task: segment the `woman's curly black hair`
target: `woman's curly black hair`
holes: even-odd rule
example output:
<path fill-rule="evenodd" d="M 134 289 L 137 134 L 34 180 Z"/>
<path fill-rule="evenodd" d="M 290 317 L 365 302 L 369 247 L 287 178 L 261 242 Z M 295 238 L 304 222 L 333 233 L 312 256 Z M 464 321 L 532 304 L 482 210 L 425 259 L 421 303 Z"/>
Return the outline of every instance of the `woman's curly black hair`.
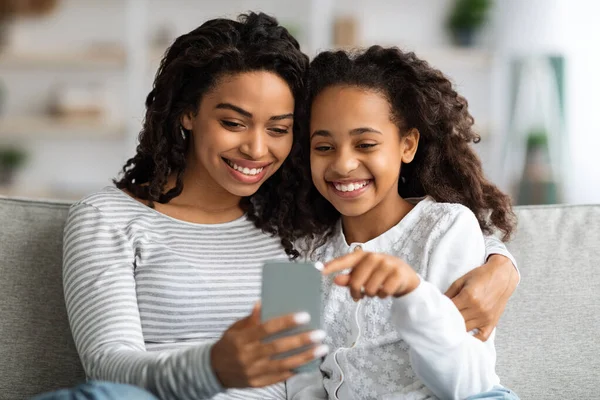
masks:
<path fill-rule="evenodd" d="M 459 203 L 469 208 L 476 216 L 483 232 L 491 233 L 496 229 L 503 233 L 503 240 L 508 240 L 514 228 L 515 220 L 510 198 L 485 178 L 480 160 L 469 144 L 480 142 L 480 137 L 473 130 L 474 120 L 468 110 L 467 101 L 454 90 L 448 78 L 411 52 L 404 52 L 395 47 L 391 48 L 374 46 L 356 53 L 341 51 L 322 52 L 310 63 L 308 83 L 308 105 L 322 90 L 335 85 L 349 85 L 376 91 L 383 94 L 391 104 L 392 118 L 402 135 L 415 127 L 420 133 L 419 145 L 413 161 L 402 166 L 398 191 L 403 198 L 430 196 L 439 202 Z M 341 215 L 311 184 L 310 189 L 304 188 L 300 194 L 302 201 L 313 206 L 313 216 L 312 227 L 304 235 L 315 239 L 322 235 L 319 245 L 332 233 L 332 227 Z M 304 169 L 308 168 L 308 138 L 304 137 Z"/>
<path fill-rule="evenodd" d="M 123 168 L 121 177 L 114 182 L 118 188 L 125 189 L 135 196 L 146 201 L 151 208 L 155 202 L 166 203 L 182 193 L 187 150 L 189 145 L 189 134 L 184 138 L 181 134 L 181 116 L 188 112 L 196 113 L 203 97 L 221 78 L 233 74 L 254 71 L 271 71 L 287 82 L 296 100 L 294 130 L 298 131 L 299 121 L 306 118 L 302 102 L 305 96 L 305 82 L 309 61 L 307 56 L 302 52 L 296 39 L 272 17 L 262 13 L 250 13 L 239 16 L 238 21 L 226 19 L 215 19 L 208 21 L 195 30 L 176 39 L 162 60 L 154 81 L 153 88 L 146 98 L 146 113 L 135 156 L 127 161 Z M 294 258 L 299 255 L 294 248 L 295 232 L 303 227 L 305 218 L 301 216 L 302 207 L 296 207 L 294 194 L 307 178 L 298 167 L 300 135 L 295 134 L 291 153 L 278 171 L 264 183 L 254 195 L 242 199 L 241 206 L 257 227 L 268 233 L 279 235 L 287 254 Z M 166 185 L 170 176 L 176 176 L 175 186 L 167 190 Z"/>

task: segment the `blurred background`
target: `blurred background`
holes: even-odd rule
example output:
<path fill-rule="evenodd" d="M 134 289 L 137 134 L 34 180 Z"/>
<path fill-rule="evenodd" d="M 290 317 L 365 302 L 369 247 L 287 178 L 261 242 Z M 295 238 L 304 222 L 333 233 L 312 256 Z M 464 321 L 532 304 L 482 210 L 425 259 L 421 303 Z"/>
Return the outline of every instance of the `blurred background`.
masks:
<path fill-rule="evenodd" d="M 163 52 L 175 37 L 193 29 L 208 19 L 220 16 L 234 17 L 242 11 L 264 11 L 277 17 L 299 40 L 309 56 L 323 49 L 377 44 L 398 46 L 415 52 L 452 78 L 461 94 L 467 98 L 482 140 L 476 147 L 489 178 L 513 196 L 515 204 L 574 203 L 600 203 L 600 101 L 600 45 L 599 2 L 589 0 L 305 0 L 0 0 L 0 195 L 72 200 L 108 185 L 134 151 L 144 111 L 143 103 Z"/>

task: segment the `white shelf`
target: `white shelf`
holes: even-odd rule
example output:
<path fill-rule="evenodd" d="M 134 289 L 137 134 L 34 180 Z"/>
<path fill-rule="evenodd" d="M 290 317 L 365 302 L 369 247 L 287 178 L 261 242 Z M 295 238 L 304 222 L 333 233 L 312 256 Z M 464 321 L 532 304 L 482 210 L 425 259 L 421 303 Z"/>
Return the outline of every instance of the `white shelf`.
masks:
<path fill-rule="evenodd" d="M 61 68 L 74 69 L 124 69 L 127 63 L 127 57 L 124 51 L 102 52 L 95 52 L 91 51 L 87 52 L 59 53 L 0 53 L 0 69 L 18 69 L 22 68 L 33 69 L 57 69 Z M 167 48 L 151 48 L 148 52 L 149 63 L 153 66 L 158 65 Z"/>
<path fill-rule="evenodd" d="M 124 137 L 125 127 L 124 123 L 112 122 L 107 122 L 99 118 L 63 118 L 48 116 L 21 116 L 17 117 L 10 117 L 0 118 L 0 138 L 20 139 L 27 138 L 43 138 L 47 137 L 58 138 L 120 138 Z"/>
<path fill-rule="evenodd" d="M 421 50 L 417 49 L 414 50 L 417 56 L 427 61 L 431 64 L 435 66 L 453 67 L 456 66 L 472 68 L 486 68 L 491 66 L 494 59 L 494 54 L 492 51 L 485 49 L 472 48 L 450 47 L 448 48 L 426 49 Z"/>
<path fill-rule="evenodd" d="M 126 57 L 124 53 L 114 52 L 107 52 L 103 53 L 91 52 L 69 53 L 0 53 L 0 68 L 6 69 L 33 68 L 51 68 L 106 69 L 120 69 L 125 67 L 126 63 Z"/>

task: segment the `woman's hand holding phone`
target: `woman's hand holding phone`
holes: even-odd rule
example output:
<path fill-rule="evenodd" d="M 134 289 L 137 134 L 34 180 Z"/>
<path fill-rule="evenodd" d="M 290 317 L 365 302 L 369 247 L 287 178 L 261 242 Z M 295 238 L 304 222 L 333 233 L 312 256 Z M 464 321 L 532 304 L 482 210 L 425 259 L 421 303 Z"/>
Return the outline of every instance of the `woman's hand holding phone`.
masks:
<path fill-rule="evenodd" d="M 313 360 L 323 357 L 329 350 L 327 346 L 321 344 L 326 334 L 320 329 L 279 338 L 271 341 L 266 341 L 269 337 L 309 323 L 311 315 L 303 312 L 277 317 L 261 323 L 260 312 L 260 304 L 257 304 L 249 316 L 234 323 L 213 346 L 211 353 L 212 369 L 224 388 L 263 387 L 283 381 L 294 375 L 293 370 Z M 276 358 L 279 355 L 299 349 L 306 348 L 302 352 L 283 358 Z"/>

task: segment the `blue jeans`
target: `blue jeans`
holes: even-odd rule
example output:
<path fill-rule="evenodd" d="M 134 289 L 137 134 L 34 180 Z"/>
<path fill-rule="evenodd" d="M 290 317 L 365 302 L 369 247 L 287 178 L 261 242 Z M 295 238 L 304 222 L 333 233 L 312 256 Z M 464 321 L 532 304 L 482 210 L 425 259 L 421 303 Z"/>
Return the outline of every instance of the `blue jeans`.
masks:
<path fill-rule="evenodd" d="M 501 386 L 495 386 L 492 390 L 469 397 L 465 400 L 519 400 L 519 397 L 512 391 L 508 389 Z"/>
<path fill-rule="evenodd" d="M 159 400 L 154 395 L 138 387 L 130 385 L 107 382 L 92 381 L 80 385 L 72 389 L 65 389 L 36 396 L 30 400 L 129 400 Z M 519 400 L 519 397 L 513 392 L 501 386 L 497 386 L 490 391 L 469 397 L 467 400 Z"/>
<path fill-rule="evenodd" d="M 69 389 L 64 389 L 53 392 L 38 395 L 30 400 L 120 400 L 124 399 L 129 400 L 159 400 L 149 392 L 136 386 L 109 382 L 91 381 Z"/>

